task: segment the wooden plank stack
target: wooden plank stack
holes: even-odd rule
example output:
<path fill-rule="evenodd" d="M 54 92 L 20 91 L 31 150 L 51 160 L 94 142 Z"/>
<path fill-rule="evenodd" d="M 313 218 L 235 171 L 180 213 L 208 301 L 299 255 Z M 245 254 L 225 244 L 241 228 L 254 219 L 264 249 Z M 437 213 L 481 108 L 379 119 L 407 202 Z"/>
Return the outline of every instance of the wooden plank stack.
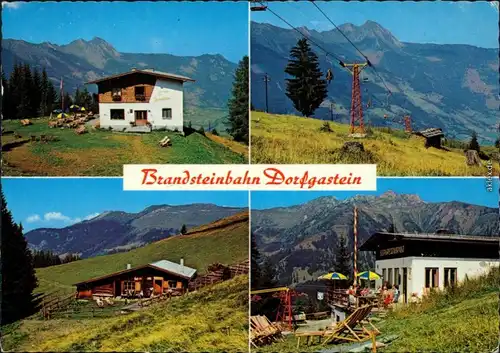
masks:
<path fill-rule="evenodd" d="M 250 333 L 251 344 L 255 347 L 270 344 L 279 340 L 283 340 L 282 334 L 280 329 L 275 325 L 265 316 L 256 315 L 258 316 L 251 316 L 250 319 L 251 328 Z"/>

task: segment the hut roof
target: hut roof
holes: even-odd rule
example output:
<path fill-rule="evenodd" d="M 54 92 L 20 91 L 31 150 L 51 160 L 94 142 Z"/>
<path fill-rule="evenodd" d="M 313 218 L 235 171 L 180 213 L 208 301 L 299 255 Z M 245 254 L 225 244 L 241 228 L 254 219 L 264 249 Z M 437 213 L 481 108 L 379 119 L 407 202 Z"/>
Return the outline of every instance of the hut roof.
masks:
<path fill-rule="evenodd" d="M 444 136 L 444 134 L 441 128 L 430 128 L 418 132 L 415 134 L 419 135 L 424 136 L 422 137 L 429 138 L 439 136 Z"/>
<path fill-rule="evenodd" d="M 189 267 L 166 260 L 162 260 L 149 264 L 143 265 L 129 269 L 119 271 L 102 276 L 93 278 L 74 284 L 74 286 L 91 283 L 123 274 L 136 271 L 140 269 L 149 268 L 155 269 L 166 273 L 171 274 L 187 279 L 192 279 L 196 273 L 197 270 Z"/>

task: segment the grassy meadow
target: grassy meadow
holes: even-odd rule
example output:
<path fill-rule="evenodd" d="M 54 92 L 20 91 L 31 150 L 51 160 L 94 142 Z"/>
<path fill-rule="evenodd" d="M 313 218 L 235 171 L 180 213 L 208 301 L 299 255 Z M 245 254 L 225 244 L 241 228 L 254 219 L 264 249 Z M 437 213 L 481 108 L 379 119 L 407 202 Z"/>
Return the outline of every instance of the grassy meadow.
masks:
<path fill-rule="evenodd" d="M 329 122 L 332 131 L 328 132 L 321 131 L 325 121 L 288 115 L 275 115 L 252 111 L 251 116 L 251 155 L 252 163 L 263 164 L 377 164 L 377 174 L 383 176 L 486 176 L 488 171 L 486 161 L 482 161 L 483 166 L 470 167 L 466 165 L 464 153 L 461 149 L 448 148 L 448 151 L 440 149 L 424 147 L 425 138 L 408 134 L 401 130 L 389 130 L 385 128 L 373 128 L 366 138 L 354 140 L 364 143 L 365 153 L 353 155 L 343 152 L 341 148 L 345 142 L 349 140 L 349 125 Z M 495 152 L 495 147 L 483 148 L 484 152 L 491 154 Z M 498 161 L 494 161 L 493 167 L 496 172 L 500 170 Z"/>
<path fill-rule="evenodd" d="M 146 352 L 162 351 L 167 352 L 248 352 L 248 274 L 222 283 L 206 287 L 196 292 L 155 304 L 141 311 L 109 318 L 95 319 L 60 319 L 43 321 L 39 320 L 23 320 L 4 329 L 3 348 L 8 351 L 41 352 L 79 352 L 86 351 L 129 352 L 133 351 Z"/>
<path fill-rule="evenodd" d="M 124 164 L 236 164 L 247 163 L 247 154 L 242 152 L 248 148 L 225 137 L 218 136 L 214 139 L 195 132 L 185 137 L 178 133 L 157 131 L 145 134 L 136 134 L 124 133 L 88 128 L 88 133 L 77 135 L 73 129 L 48 128 L 48 118 L 32 119 L 32 125 L 23 127 L 18 120 L 3 121 L 2 126 L 7 131 L 13 131 L 14 134 L 3 135 L 2 144 L 16 140 L 29 139 L 31 135 L 37 136 L 44 135 L 54 137 L 58 140 L 46 143 L 36 142 L 29 142 L 3 152 L 3 174 L 9 176 L 122 176 Z M 172 140 L 172 146 L 164 149 L 157 144 L 166 135 Z M 15 133 L 21 136 L 16 138 Z"/>

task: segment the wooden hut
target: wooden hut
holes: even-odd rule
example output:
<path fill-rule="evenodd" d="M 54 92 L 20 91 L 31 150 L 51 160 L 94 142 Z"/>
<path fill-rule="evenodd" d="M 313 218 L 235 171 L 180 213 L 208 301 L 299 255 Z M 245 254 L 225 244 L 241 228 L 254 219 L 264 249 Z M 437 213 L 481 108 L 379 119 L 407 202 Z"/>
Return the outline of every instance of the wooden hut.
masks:
<path fill-rule="evenodd" d="M 185 266 L 182 258 L 179 263 L 163 260 L 133 268 L 128 264 L 126 269 L 103 276 L 94 278 L 74 284 L 77 288 L 77 298 L 81 299 L 92 298 L 93 296 L 132 297 L 130 298 L 162 294 L 168 291 L 184 292 L 188 288 L 189 282 L 195 278 L 196 274 L 196 269 Z"/>
<path fill-rule="evenodd" d="M 425 145 L 426 147 L 430 147 L 441 148 L 441 143 L 442 139 L 444 136 L 444 134 L 441 128 L 430 128 L 425 130 L 424 130 L 414 133 L 417 135 L 424 137 L 426 140 Z"/>

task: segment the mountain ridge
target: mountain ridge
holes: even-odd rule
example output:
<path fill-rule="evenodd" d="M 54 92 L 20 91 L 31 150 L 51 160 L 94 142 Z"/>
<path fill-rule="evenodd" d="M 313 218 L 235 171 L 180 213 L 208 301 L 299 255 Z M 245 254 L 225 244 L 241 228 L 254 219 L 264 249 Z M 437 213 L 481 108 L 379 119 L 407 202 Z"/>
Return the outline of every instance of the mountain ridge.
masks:
<path fill-rule="evenodd" d="M 335 244 L 340 236 L 347 236 L 350 252 L 353 248 L 352 239 L 353 209 L 355 205 L 358 210 L 358 245 L 362 243 L 377 231 L 388 231 L 393 223 L 396 232 L 409 233 L 434 233 L 440 229 L 449 229 L 451 233 L 460 234 L 491 236 L 497 234 L 499 226 L 498 209 L 459 201 L 439 202 L 426 202 L 414 194 L 400 194 L 393 192 L 387 192 L 382 195 L 359 195 L 343 200 L 331 200 L 328 196 L 312 200 L 303 204 L 288 207 L 252 210 L 252 233 L 260 253 L 271 261 L 277 271 L 277 278 L 281 284 L 297 284 L 313 280 L 323 271 L 330 271 L 335 259 Z M 373 253 L 359 252 L 360 264 L 372 268 L 374 263 Z"/>
<path fill-rule="evenodd" d="M 99 37 L 95 37 L 88 41 L 80 38 L 62 45 L 47 42 L 35 43 L 17 39 L 2 39 L 2 66 L 6 73 L 10 75 L 15 62 L 25 62 L 40 69 L 46 68 L 49 78 L 57 85 L 63 76 L 66 90 L 71 93 L 78 88 L 82 89 L 85 83 L 100 78 L 128 71 L 134 68 L 153 68 L 160 71 L 164 71 L 191 77 L 197 82 L 185 85 L 185 102 L 188 107 L 217 108 L 226 108 L 233 82 L 233 77 L 237 64 L 230 61 L 220 54 L 204 54 L 197 56 L 178 56 L 170 54 L 148 53 L 125 53 L 117 51 L 112 44 Z M 96 85 L 88 85 L 89 92 L 96 92 Z"/>
<path fill-rule="evenodd" d="M 482 143 L 492 144 L 497 137 L 496 128 L 500 100 L 498 96 L 498 50 L 463 44 L 433 44 L 401 42 L 389 31 L 375 22 L 371 21 L 360 26 L 345 24 L 339 26 L 376 68 L 376 73 L 370 69 L 362 70 L 362 100 L 365 106 L 370 96 L 372 105 L 365 108 L 365 124 L 403 128 L 402 117 L 408 113 L 411 117 L 414 130 L 432 127 L 442 128 L 448 138 L 469 139 L 472 131 L 476 131 Z M 251 44 L 252 104 L 258 111 L 265 108 L 265 95 L 262 90 L 261 77 L 266 72 L 271 79 L 268 89 L 270 113 L 299 115 L 284 92 L 286 75 L 284 71 L 288 61 L 290 50 L 302 36 L 294 30 L 251 21 Z M 334 104 L 335 121 L 348 123 L 351 96 L 352 76 L 336 64 L 336 59 L 326 56 L 322 50 L 311 44 L 311 48 L 318 55 L 321 70 L 333 69 L 334 79 L 328 87 L 328 96 L 313 117 L 320 119 L 330 119 L 330 103 Z M 363 61 L 358 51 L 335 29 L 325 31 L 307 30 L 312 40 L 347 63 Z M 392 93 L 388 99 L 386 85 Z M 389 119 L 384 119 L 384 115 L 388 115 Z"/>
<path fill-rule="evenodd" d="M 120 211 L 106 211 L 96 217 L 62 228 L 38 228 L 27 232 L 25 236 L 31 249 L 42 250 L 50 250 L 57 254 L 77 253 L 84 257 L 90 257 L 119 251 L 128 250 L 179 234 L 183 224 L 189 229 L 221 219 L 241 212 L 245 208 L 220 206 L 207 203 L 173 206 L 169 205 L 160 205 L 150 206 L 139 212 L 131 213 Z"/>

